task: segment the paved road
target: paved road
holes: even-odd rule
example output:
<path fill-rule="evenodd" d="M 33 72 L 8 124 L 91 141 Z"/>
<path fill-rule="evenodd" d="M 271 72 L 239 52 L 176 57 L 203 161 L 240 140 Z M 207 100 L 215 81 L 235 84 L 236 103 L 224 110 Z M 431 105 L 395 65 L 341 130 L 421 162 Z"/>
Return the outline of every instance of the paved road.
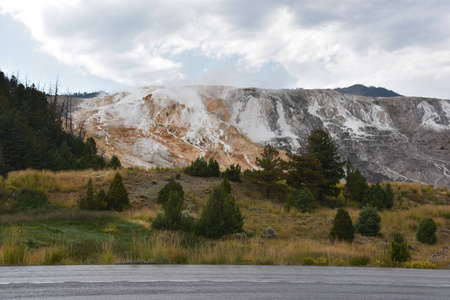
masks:
<path fill-rule="evenodd" d="M 446 270 L 384 269 L 372 268 L 318 267 L 286 266 L 237 266 L 153 265 L 120 265 L 116 266 L 46 266 L 24 267 L 0 267 L 0 299 L 171 299 L 342 299 L 450 299 L 450 271 Z"/>

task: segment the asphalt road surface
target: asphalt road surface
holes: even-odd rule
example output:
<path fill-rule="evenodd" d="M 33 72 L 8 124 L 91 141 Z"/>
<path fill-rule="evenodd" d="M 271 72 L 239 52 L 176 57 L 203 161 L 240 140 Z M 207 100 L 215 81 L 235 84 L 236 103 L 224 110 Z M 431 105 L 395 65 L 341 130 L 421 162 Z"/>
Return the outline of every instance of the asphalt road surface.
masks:
<path fill-rule="evenodd" d="M 113 265 L 109 266 L 44 266 L 22 267 L 0 267 L 0 299 L 179 299 L 350 299 L 450 299 L 450 270 L 428 270 L 406 269 L 289 266 L 232 266 L 178 265 Z"/>

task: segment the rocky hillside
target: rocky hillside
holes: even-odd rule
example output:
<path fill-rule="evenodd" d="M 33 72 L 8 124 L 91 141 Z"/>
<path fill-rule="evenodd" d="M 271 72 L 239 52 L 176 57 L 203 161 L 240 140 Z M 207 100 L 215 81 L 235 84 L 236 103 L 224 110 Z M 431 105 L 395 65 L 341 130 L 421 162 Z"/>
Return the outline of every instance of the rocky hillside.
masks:
<path fill-rule="evenodd" d="M 75 116 L 76 122 L 90 135 L 94 136 L 105 155 L 110 156 L 114 153 L 119 156 L 124 164 L 145 167 L 182 167 L 200 155 L 216 158 L 223 167 L 236 162 L 245 168 L 254 168 L 254 160 L 264 144 L 269 143 L 282 150 L 302 151 L 307 137 L 312 129 L 321 128 L 330 132 L 339 148 L 342 158 L 349 158 L 373 182 L 384 180 L 413 181 L 450 186 L 450 100 L 398 97 L 376 98 L 345 94 L 331 90 L 269 90 L 250 88 L 243 89 L 227 87 L 204 86 L 175 88 L 157 87 L 147 88 L 84 100 Z"/>

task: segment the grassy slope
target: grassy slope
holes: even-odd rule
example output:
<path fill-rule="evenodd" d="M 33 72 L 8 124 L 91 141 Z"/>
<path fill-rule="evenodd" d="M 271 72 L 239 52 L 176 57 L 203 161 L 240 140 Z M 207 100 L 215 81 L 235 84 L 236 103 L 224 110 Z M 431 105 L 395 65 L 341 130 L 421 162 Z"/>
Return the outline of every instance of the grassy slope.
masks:
<path fill-rule="evenodd" d="M 165 232 L 149 233 L 151 222 L 160 206 L 156 204 L 157 193 L 171 177 L 180 172 L 175 170 L 143 172 L 121 170 L 133 205 L 128 211 L 119 214 L 107 212 L 84 212 L 76 209 L 76 200 L 84 190 L 89 177 L 93 178 L 96 189 L 107 189 L 115 172 L 110 171 L 96 172 L 90 171 L 58 173 L 58 174 L 27 171 L 12 173 L 5 182 L 6 187 L 24 187 L 44 190 L 48 195 L 51 203 L 61 209 L 19 213 L 14 215 L 4 215 L 0 217 L 0 234 L 3 242 L 0 252 L 3 264 L 99 263 L 114 263 L 128 261 L 163 263 L 206 263 L 295 264 L 309 263 L 311 256 L 313 264 L 354 265 L 389 265 L 390 233 L 396 229 L 406 235 L 414 260 L 426 261 L 450 241 L 450 206 L 434 204 L 449 201 L 450 193 L 446 188 L 433 193 L 430 188 L 414 184 L 393 184 L 397 199 L 393 210 L 381 212 L 382 222 L 381 236 L 370 238 L 357 235 L 354 243 L 331 243 L 328 236 L 335 213 L 333 209 L 321 208 L 315 213 L 284 212 L 282 200 L 285 196 L 275 192 L 273 199 L 267 201 L 261 188 L 249 182 L 232 183 L 232 188 L 244 216 L 244 228 L 249 237 L 244 239 L 230 238 L 213 242 L 182 234 Z M 185 192 L 185 205 L 194 208 L 193 214 L 198 216 L 212 186 L 220 182 L 221 178 L 195 178 L 182 173 L 180 180 Z M 433 217 L 438 226 L 438 244 L 430 246 L 418 243 L 415 238 L 415 232 L 421 219 L 427 216 Z M 275 230 L 276 238 L 266 238 L 262 231 L 269 226 Z M 450 263 L 450 259 L 446 257 L 433 261 L 440 267 L 445 267 Z M 360 209 L 349 207 L 349 213 L 355 223 Z M 320 256 L 326 260 L 317 260 Z"/>

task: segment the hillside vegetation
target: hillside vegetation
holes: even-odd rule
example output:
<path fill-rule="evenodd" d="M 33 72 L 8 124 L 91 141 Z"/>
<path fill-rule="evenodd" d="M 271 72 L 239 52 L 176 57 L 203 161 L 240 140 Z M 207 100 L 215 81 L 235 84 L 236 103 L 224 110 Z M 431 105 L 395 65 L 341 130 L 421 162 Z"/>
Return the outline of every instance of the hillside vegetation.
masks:
<path fill-rule="evenodd" d="M 2 244 L 0 248 L 1 263 L 5 265 L 26 264 L 61 264 L 158 263 L 223 264 L 237 264 L 354 265 L 431 267 L 446 268 L 450 263 L 445 247 L 450 239 L 450 189 L 407 183 L 391 183 L 395 196 L 393 209 L 380 211 L 381 221 L 381 233 L 374 237 L 367 237 L 357 234 L 353 243 L 331 241 L 329 234 L 337 210 L 323 206 L 312 212 L 303 213 L 295 209 L 286 212 L 283 193 L 273 191 L 271 200 L 266 198 L 266 190 L 245 178 L 240 182 L 231 182 L 231 188 L 244 217 L 244 233 L 227 236 L 219 240 L 210 240 L 188 233 L 150 229 L 163 205 L 157 204 L 158 191 L 174 176 L 184 189 L 184 208 L 194 217 L 199 217 L 214 186 L 223 180 L 219 177 L 201 178 L 188 175 L 176 170 L 161 170 L 143 171 L 135 169 L 121 169 L 121 173 L 130 198 L 130 207 L 122 213 L 103 211 L 84 211 L 77 208 L 77 200 L 85 193 L 89 177 L 93 180 L 95 190 L 107 189 L 114 176 L 115 171 L 75 171 L 54 173 L 30 170 L 11 172 L 3 182 L 2 190 L 23 189 L 35 190 L 45 193 L 49 199 L 47 206 L 10 214 L 5 209 L 8 203 L 3 202 L 0 229 Z M 401 231 L 405 236 L 413 260 L 401 265 L 395 264 L 390 259 L 391 233 Z M 437 226 L 437 243 L 432 245 L 419 243 L 416 239 L 416 231 L 421 220 L 426 217 L 433 218 Z M 349 201 L 347 209 L 354 224 L 358 217 L 359 203 Z M 341 193 L 329 206 L 343 206 L 344 199 Z"/>

